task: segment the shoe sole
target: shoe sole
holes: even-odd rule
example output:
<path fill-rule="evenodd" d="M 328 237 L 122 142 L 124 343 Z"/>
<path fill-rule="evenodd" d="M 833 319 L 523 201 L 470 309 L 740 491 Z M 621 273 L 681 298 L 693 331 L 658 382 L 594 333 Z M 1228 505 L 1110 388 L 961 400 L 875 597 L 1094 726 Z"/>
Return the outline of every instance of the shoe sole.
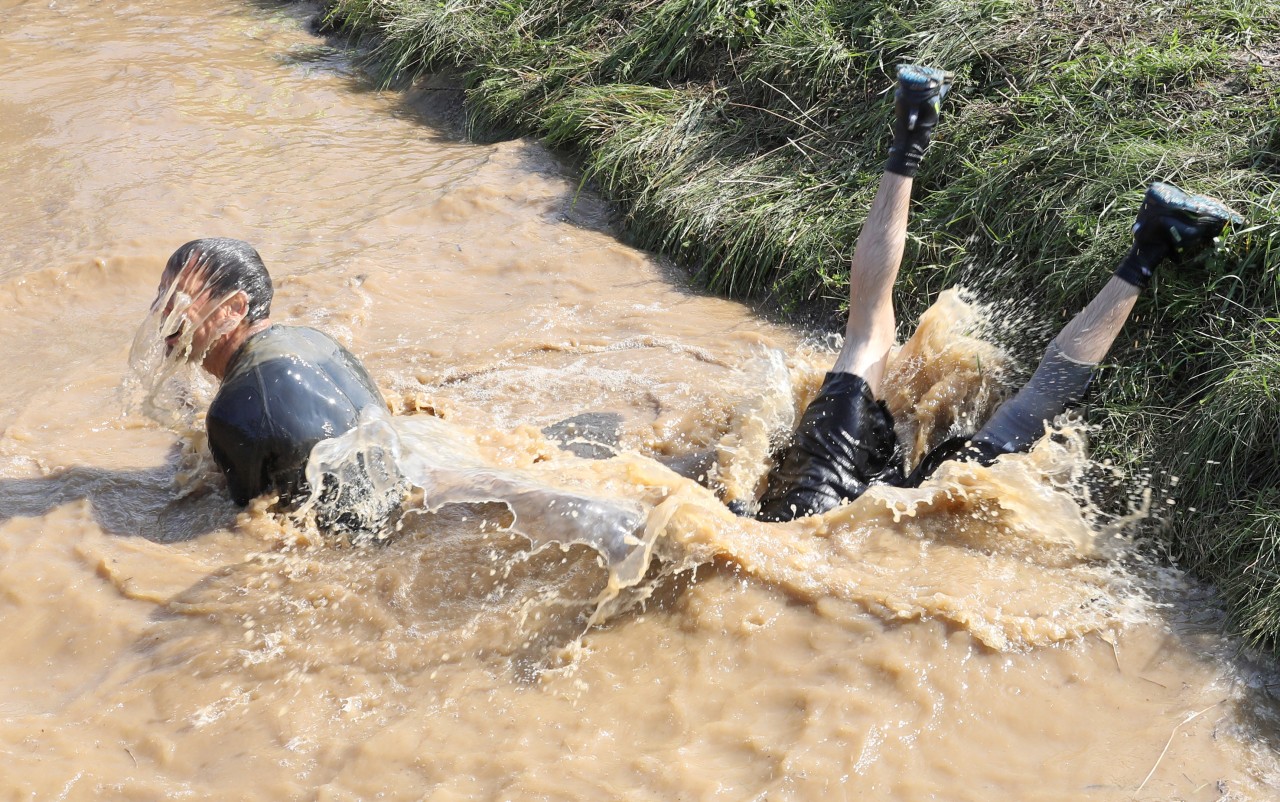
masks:
<path fill-rule="evenodd" d="M 1150 203 L 1156 207 L 1185 215 L 1197 225 L 1218 224 L 1220 229 L 1228 223 L 1239 225 L 1244 219 L 1216 199 L 1206 196 L 1190 194 L 1173 185 L 1161 182 L 1154 182 L 1147 190 L 1144 205 Z"/>
<path fill-rule="evenodd" d="M 925 100 L 936 92 L 938 103 L 942 100 L 950 90 L 954 76 L 950 73 L 940 69 L 919 65 L 904 64 L 899 66 L 897 72 L 899 85 L 904 91 L 921 95 L 920 100 Z"/>

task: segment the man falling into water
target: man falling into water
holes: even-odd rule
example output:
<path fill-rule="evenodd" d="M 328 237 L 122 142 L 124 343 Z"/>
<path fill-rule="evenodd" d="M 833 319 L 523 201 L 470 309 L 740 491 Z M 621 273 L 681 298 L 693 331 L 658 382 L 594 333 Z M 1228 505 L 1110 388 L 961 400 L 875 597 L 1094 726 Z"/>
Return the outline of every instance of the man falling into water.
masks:
<path fill-rule="evenodd" d="M 249 244 L 235 239 L 211 238 L 187 242 L 168 259 L 152 314 L 158 314 L 167 357 L 194 361 L 221 383 L 205 417 L 210 452 L 226 478 L 229 494 L 239 506 L 266 492 L 278 493 L 284 502 L 296 501 L 310 493 L 303 475 L 312 448 L 321 441 L 353 430 L 363 409 L 386 404 L 362 364 L 337 342 L 313 328 L 275 325 L 269 318 L 274 286 L 259 255 Z M 335 488 L 318 516 L 325 528 L 373 529 L 391 512 L 398 498 L 372 498 L 364 487 Z"/>
<path fill-rule="evenodd" d="M 1133 227 L 1133 245 L 1101 292 L 1052 340 L 1030 381 L 973 436 L 954 438 L 932 450 L 909 477 L 904 475 L 891 417 L 879 395 L 896 329 L 891 295 L 904 250 L 911 186 L 939 118 L 939 106 L 949 87 L 949 77 L 937 69 L 908 66 L 899 68 L 893 141 L 878 191 L 855 247 L 850 270 L 850 304 L 845 343 L 815 400 L 807 408 L 790 445 L 770 477 L 756 517 L 766 521 L 783 521 L 824 512 L 861 495 L 872 483 L 915 486 L 947 459 L 974 460 L 987 465 L 1003 454 L 1026 451 L 1045 433 L 1045 425 L 1083 396 L 1096 367 L 1119 334 L 1140 293 L 1161 261 L 1180 261 L 1208 247 L 1236 215 L 1215 199 L 1191 195 L 1159 182 L 1149 187 Z M 735 500 L 730 506 L 742 515 L 750 512 L 750 505 Z"/>

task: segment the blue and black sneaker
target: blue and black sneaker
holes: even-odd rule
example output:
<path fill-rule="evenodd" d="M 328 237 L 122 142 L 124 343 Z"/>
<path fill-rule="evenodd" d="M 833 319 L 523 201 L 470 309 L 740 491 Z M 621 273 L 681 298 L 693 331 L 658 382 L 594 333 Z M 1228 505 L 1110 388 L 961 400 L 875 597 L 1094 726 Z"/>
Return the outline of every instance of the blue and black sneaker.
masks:
<path fill-rule="evenodd" d="M 915 175 L 931 140 L 932 132 L 939 119 L 941 102 L 950 89 L 953 75 L 938 69 L 915 65 L 900 65 L 898 69 L 898 85 L 895 92 L 895 120 L 893 128 L 893 141 L 885 170 L 908 177 Z"/>
<path fill-rule="evenodd" d="M 1164 259 L 1183 261 L 1212 248 L 1229 223 L 1238 225 L 1244 220 L 1218 200 L 1205 196 L 1190 194 L 1170 184 L 1158 182 L 1149 185 L 1132 230 L 1135 244 L 1115 272 L 1118 277 L 1141 288 L 1147 285 L 1157 264 Z"/>

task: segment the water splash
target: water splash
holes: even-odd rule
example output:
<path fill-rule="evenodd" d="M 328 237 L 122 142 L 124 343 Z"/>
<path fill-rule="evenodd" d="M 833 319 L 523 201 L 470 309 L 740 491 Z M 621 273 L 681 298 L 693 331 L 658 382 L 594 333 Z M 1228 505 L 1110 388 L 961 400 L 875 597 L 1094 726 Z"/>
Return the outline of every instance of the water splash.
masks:
<path fill-rule="evenodd" d="M 223 275 L 221 268 L 212 267 L 205 255 L 196 252 L 176 272 L 166 269 L 151 307 L 136 331 L 129 353 L 128 368 L 122 387 L 125 414 L 139 412 L 163 426 L 183 434 L 203 431 L 203 423 L 198 417 L 208 406 L 216 391 L 215 383 L 200 367 L 211 346 L 233 329 L 239 321 L 217 313 L 236 296 L 236 291 L 218 293 L 216 289 Z"/>
<path fill-rule="evenodd" d="M 496 466 L 483 459 L 474 440 L 460 428 L 435 417 L 393 418 L 385 409 L 366 407 L 356 428 L 340 437 L 317 444 L 306 468 L 307 483 L 314 491 L 298 512 L 305 513 L 326 504 L 324 486 L 353 487 L 367 481 L 372 492 L 347 500 L 358 516 L 369 515 L 406 481 L 424 491 L 423 509 L 433 512 L 449 504 L 498 502 L 507 506 L 514 517 L 509 529 L 529 539 L 535 551 L 554 545 L 564 548 L 583 543 L 603 555 L 611 575 L 611 587 L 632 587 L 644 576 L 655 540 L 662 528 L 651 509 L 635 501 L 603 497 L 552 486 L 517 469 Z"/>
<path fill-rule="evenodd" d="M 505 451 L 494 451 L 492 437 L 431 416 L 393 417 L 380 409 L 368 409 L 354 431 L 316 446 L 307 469 L 309 486 L 373 487 L 367 499 L 346 502 L 375 504 L 405 480 L 423 490 L 423 507 L 433 512 L 448 504 L 503 503 L 514 517 L 508 529 L 530 540 L 534 550 L 585 544 L 599 553 L 610 577 L 591 621 L 601 621 L 619 608 L 614 602 L 643 593 L 651 556 L 678 570 L 728 559 L 752 575 L 811 603 L 830 598 L 854 602 L 893 618 L 939 618 L 957 624 L 994 649 L 1018 648 L 1104 630 L 1124 619 L 1133 598 L 1112 570 L 1097 562 L 1099 514 L 1090 509 L 1084 431 L 1065 422 L 1030 454 L 1009 456 L 991 467 L 951 462 L 919 488 L 875 487 L 852 504 L 787 524 L 767 524 L 734 516 L 712 489 L 678 477 L 651 459 L 628 453 L 598 461 L 541 457 L 544 439 L 526 440 L 518 433 L 500 437 Z M 950 292 L 922 320 L 918 331 L 890 360 L 886 392 L 900 407 L 900 436 L 909 451 L 923 450 L 961 426 L 975 426 L 999 397 L 1004 376 L 999 349 L 967 334 L 982 312 Z M 744 370 L 763 377 L 758 395 L 738 406 L 719 449 L 719 486 L 726 497 L 735 489 L 748 498 L 768 468 L 768 451 L 815 390 L 825 367 L 821 354 L 804 352 L 785 360 L 780 352 L 766 350 Z M 1028 587 L 1007 588 L 1008 576 L 1027 563 L 1038 566 Z M 314 493 L 307 508 L 323 504 L 324 494 Z"/>

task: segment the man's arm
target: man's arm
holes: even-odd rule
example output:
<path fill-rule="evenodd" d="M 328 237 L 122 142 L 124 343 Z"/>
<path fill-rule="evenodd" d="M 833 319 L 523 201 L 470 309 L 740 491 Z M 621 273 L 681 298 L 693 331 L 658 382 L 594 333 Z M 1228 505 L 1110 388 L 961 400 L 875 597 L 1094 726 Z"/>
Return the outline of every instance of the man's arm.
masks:
<path fill-rule="evenodd" d="M 221 407 L 222 395 L 209 410 L 206 422 L 210 451 L 226 479 L 229 494 L 236 505 L 245 506 L 252 499 L 269 489 L 269 450 L 265 431 L 253 431 L 251 427 L 245 426 L 245 421 L 232 419 Z"/>

